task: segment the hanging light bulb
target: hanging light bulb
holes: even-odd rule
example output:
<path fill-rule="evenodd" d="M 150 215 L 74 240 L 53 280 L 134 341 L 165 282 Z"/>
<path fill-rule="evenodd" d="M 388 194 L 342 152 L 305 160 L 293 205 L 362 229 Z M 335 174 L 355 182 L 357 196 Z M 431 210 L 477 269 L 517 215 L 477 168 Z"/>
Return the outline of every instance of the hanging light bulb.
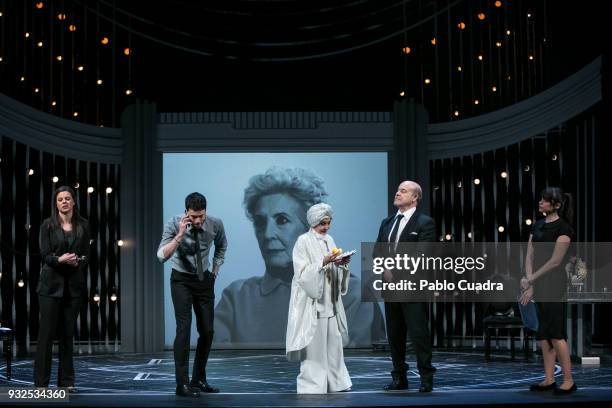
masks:
<path fill-rule="evenodd" d="M 91 186 L 87 188 L 87 193 L 90 194 L 94 192 L 94 187 L 91 187 Z"/>
<path fill-rule="evenodd" d="M 530 225 L 532 225 L 532 220 L 529 218 L 528 217 L 525 221 L 525 224 L 529 226 Z"/>
<path fill-rule="evenodd" d="M 124 245 L 124 241 L 120 239 L 120 240 L 117 241 L 117 246 L 122 247 Z"/>
<path fill-rule="evenodd" d="M 110 41 L 108 37 L 103 37 L 100 42 L 104 45 L 108 45 Z"/>
<path fill-rule="evenodd" d="M 114 293 L 112 293 L 110 297 L 110 300 L 113 302 L 117 301 L 117 295 Z"/>
<path fill-rule="evenodd" d="M 84 66 L 83 65 L 79 65 L 78 67 L 77 65 L 77 70 L 81 72 L 84 70 Z"/>
<path fill-rule="evenodd" d="M 506 230 L 505 229 L 504 226 L 499 226 L 498 229 L 499 232 L 502 233 Z"/>
<path fill-rule="evenodd" d="M 29 169 L 28 174 L 30 176 L 34 175 L 34 173 L 35 173 L 33 169 Z"/>
<path fill-rule="evenodd" d="M 38 9 L 42 9 L 44 7 L 44 3 L 41 1 L 40 1 L 36 3 L 36 8 Z"/>
<path fill-rule="evenodd" d="M 506 178 L 508 177 L 508 173 L 506 171 L 502 171 L 500 174 L 500 175 L 502 178 Z"/>
<path fill-rule="evenodd" d="M 412 50 L 411 49 L 411 48 L 406 46 L 402 48 L 402 52 L 405 54 L 410 54 Z"/>
<path fill-rule="evenodd" d="M 479 178 L 475 178 L 473 182 L 474 182 L 475 185 L 479 185 L 481 182 Z"/>
<path fill-rule="evenodd" d="M 76 29 L 76 25 L 72 24 L 70 25 L 69 26 L 69 31 L 71 32 L 75 32 L 77 28 Z"/>
<path fill-rule="evenodd" d="M 127 47 L 123 50 L 124 55 L 129 56 L 131 53 L 131 49 Z"/>
<path fill-rule="evenodd" d="M 55 175 L 52 179 L 53 184 L 54 183 L 57 183 L 59 180 L 60 179 L 56 176 Z"/>
<path fill-rule="evenodd" d="M 23 288 L 25 284 L 24 280 L 21 278 L 20 278 L 17 284 L 19 288 Z"/>
<path fill-rule="evenodd" d="M 462 21 L 459 23 L 457 24 L 459 25 L 457 25 L 459 29 L 464 30 L 466 28 L 466 24 Z"/>
<path fill-rule="evenodd" d="M 62 21 L 66 19 L 66 14 L 64 13 L 59 13 L 57 16 L 58 20 Z"/>
<path fill-rule="evenodd" d="M 125 92 L 125 94 L 129 96 L 130 95 L 134 92 L 130 89 L 127 89 Z"/>
<path fill-rule="evenodd" d="M 111 194 L 113 190 L 111 187 L 107 187 L 105 191 L 107 195 L 108 194 Z"/>
<path fill-rule="evenodd" d="M 486 16 L 485 13 L 481 12 L 477 14 L 477 18 L 482 21 L 485 20 Z"/>
<path fill-rule="evenodd" d="M 96 292 L 93 297 L 93 301 L 97 303 L 100 301 L 100 295 Z"/>

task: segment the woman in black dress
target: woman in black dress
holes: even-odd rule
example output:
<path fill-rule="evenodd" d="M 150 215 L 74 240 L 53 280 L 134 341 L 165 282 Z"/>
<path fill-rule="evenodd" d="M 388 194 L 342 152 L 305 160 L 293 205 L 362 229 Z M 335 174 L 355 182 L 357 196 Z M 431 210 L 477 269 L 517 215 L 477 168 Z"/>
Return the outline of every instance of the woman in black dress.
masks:
<path fill-rule="evenodd" d="M 549 187 L 542 192 L 538 211 L 546 217 L 536 222 L 530 235 L 525 265 L 526 275 L 521 281 L 521 285 L 524 290 L 521 300 L 521 304 L 527 304 L 533 297 L 537 302 L 539 326 L 536 337 L 542 349 L 545 377 L 543 381 L 530 387 L 530 391 L 545 391 L 552 390 L 557 394 L 567 394 L 576 391 L 577 387 L 572 378 L 570 353 L 566 338 L 566 303 L 564 302 L 567 289 L 567 280 L 564 266 L 567 262 L 569 248 L 574 235 L 571 223 L 573 213 L 571 195 L 556 187 Z M 554 377 L 555 360 L 559 360 L 563 373 L 563 383 L 557 387 Z"/>
<path fill-rule="evenodd" d="M 62 186 L 54 192 L 54 206 L 51 217 L 44 220 L 40 229 L 40 248 L 43 265 L 40 274 L 37 290 L 39 296 L 40 316 L 37 349 L 34 366 L 34 384 L 38 387 L 47 387 L 50 380 L 53 342 L 57 329 L 59 341 L 58 387 L 67 387 L 69 392 L 76 392 L 73 359 L 73 340 L 75 325 L 82 299 L 85 293 L 85 274 L 90 244 L 90 235 L 87 221 L 81 218 L 75 205 L 75 193 L 70 187 Z"/>

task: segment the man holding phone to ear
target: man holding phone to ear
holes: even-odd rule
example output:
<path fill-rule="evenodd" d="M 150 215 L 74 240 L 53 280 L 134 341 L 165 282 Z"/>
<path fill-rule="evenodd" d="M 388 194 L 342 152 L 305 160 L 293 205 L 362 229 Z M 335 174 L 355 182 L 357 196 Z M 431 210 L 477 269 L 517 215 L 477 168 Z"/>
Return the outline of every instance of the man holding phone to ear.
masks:
<path fill-rule="evenodd" d="M 206 214 L 206 199 L 202 194 L 195 192 L 185 197 L 185 214 L 172 217 L 165 225 L 157 255 L 160 262 L 172 261 L 171 294 L 175 312 L 176 326 L 176 336 L 174 342 L 174 355 L 177 386 L 176 394 L 180 396 L 196 397 L 200 396 L 200 392 L 215 393 L 220 390 L 209 385 L 206 379 L 206 366 L 213 338 L 214 306 L 214 283 L 224 259 L 227 246 L 227 242 L 222 221 Z M 188 365 L 189 359 L 192 306 L 196 316 L 197 329 L 199 334 L 191 382 L 189 380 Z M 209 255 L 211 244 L 215 244 L 211 272 L 209 268 Z"/>

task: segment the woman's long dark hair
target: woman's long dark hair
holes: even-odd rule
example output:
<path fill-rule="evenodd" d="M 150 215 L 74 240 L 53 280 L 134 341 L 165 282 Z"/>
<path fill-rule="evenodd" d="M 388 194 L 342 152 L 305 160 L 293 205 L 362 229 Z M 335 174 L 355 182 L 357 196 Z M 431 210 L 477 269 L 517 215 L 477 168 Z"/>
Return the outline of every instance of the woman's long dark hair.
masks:
<path fill-rule="evenodd" d="M 59 186 L 55 191 L 53 197 L 53 208 L 51 216 L 51 221 L 54 228 L 62 229 L 62 223 L 59 215 L 59 211 L 57 207 L 57 197 L 59 193 L 64 192 L 68 192 L 71 196 L 72 199 L 75 204 L 72 211 L 73 211 L 71 219 L 72 231 L 75 232 L 77 237 L 81 237 L 83 233 L 83 229 L 82 222 L 83 220 L 78 211 L 76 204 L 76 195 L 74 191 L 71 187 L 67 186 Z"/>
<path fill-rule="evenodd" d="M 541 194 L 541 198 L 545 201 L 550 202 L 554 207 L 557 203 L 561 204 L 558 210 L 556 210 L 559 216 L 569 223 L 571 226 L 573 223 L 573 199 L 571 194 L 564 192 L 561 188 L 557 187 L 548 187 L 543 190 Z"/>

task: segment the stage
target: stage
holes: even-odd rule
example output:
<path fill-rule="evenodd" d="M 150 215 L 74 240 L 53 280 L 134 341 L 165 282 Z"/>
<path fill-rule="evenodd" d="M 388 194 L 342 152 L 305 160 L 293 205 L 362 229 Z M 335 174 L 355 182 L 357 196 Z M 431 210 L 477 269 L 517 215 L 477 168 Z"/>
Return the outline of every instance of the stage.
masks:
<path fill-rule="evenodd" d="M 486 404 L 502 405 L 567 404 L 589 406 L 608 406 L 612 401 L 612 364 L 604 359 L 600 366 L 573 365 L 575 380 L 580 388 L 578 392 L 569 396 L 555 396 L 550 393 L 531 393 L 527 387 L 543 378 L 541 360 L 534 354 L 526 361 L 521 354 L 513 362 L 505 351 L 493 355 L 494 361 L 485 362 L 482 352 L 455 352 L 435 351 L 434 364 L 437 369 L 434 392 L 430 394 L 418 394 L 419 377 L 415 370 L 409 373 L 410 388 L 407 392 L 387 393 L 380 390 L 390 379 L 391 362 L 386 352 L 365 350 L 346 350 L 345 358 L 353 383 L 352 391 L 323 395 L 295 395 L 295 383 L 300 365 L 287 362 L 281 350 L 249 351 L 223 351 L 212 351 L 207 370 L 209 383 L 222 389 L 220 394 L 203 394 L 200 398 L 192 399 L 175 396 L 174 364 L 171 352 L 155 354 L 131 354 L 75 355 L 78 394 L 70 395 L 70 401 L 60 405 L 81 406 L 132 406 L 137 407 L 180 406 L 286 406 L 466 406 Z M 0 365 L 0 387 L 31 387 L 33 363 L 30 358 L 13 361 L 11 379 L 7 384 L 4 365 Z M 56 361 L 54 361 L 52 385 L 55 381 Z M 556 374 L 560 383 L 561 372 L 557 365 Z M 29 404 L 40 406 L 40 401 Z M 416 366 L 409 360 L 412 369 Z"/>

